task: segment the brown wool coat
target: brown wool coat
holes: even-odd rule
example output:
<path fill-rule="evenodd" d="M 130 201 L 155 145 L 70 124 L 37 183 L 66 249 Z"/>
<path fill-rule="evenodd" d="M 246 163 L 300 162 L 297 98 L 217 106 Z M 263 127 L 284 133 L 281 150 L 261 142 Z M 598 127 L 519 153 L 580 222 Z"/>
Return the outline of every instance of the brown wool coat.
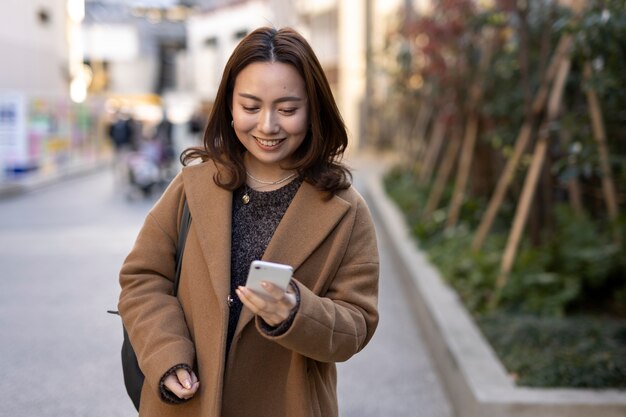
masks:
<path fill-rule="evenodd" d="M 332 417 L 338 415 L 335 362 L 344 361 L 362 349 L 371 338 L 378 323 L 377 299 L 379 266 L 375 232 L 369 212 L 361 196 L 352 188 L 339 192 L 330 199 L 306 182 L 302 184 L 277 229 L 262 259 L 292 265 L 301 297 L 300 306 L 292 325 L 284 335 L 271 337 L 261 331 L 252 313 L 244 307 L 236 330 L 228 360 L 225 365 L 225 339 L 228 323 L 227 297 L 229 292 L 232 193 L 216 186 L 212 180 L 217 168 L 212 161 L 183 169 L 148 215 L 132 250 L 123 264 L 120 275 L 121 290 L 119 309 L 146 378 L 142 393 L 140 417 L 307 417 Z M 159 381 L 168 369 L 182 362 L 195 368 L 200 381 L 199 390 L 190 401 L 178 405 L 167 404 L 159 398 Z M 185 194 L 193 217 L 184 254 L 178 299 L 171 297 L 179 219 Z"/>

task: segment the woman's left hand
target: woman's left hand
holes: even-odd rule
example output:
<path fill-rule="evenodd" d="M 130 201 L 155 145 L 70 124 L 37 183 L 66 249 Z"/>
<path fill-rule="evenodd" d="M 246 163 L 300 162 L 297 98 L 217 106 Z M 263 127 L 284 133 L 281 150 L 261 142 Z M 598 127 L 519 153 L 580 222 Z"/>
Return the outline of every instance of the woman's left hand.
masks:
<path fill-rule="evenodd" d="M 241 286 L 235 291 L 244 305 L 250 309 L 253 313 L 260 316 L 265 322 L 271 326 L 276 327 L 288 318 L 297 303 L 296 296 L 290 285 L 286 292 L 269 282 L 262 282 L 261 284 L 267 293 L 261 295 L 246 287 Z"/>

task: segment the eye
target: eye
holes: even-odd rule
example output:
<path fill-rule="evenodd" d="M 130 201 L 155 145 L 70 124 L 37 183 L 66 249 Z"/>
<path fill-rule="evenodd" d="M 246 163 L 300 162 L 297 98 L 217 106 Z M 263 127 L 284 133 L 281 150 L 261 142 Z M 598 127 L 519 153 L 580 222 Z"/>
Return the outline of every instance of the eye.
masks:
<path fill-rule="evenodd" d="M 245 105 L 241 107 L 247 112 L 252 113 L 253 113 L 259 110 L 260 109 L 256 106 L 245 106 Z"/>
<path fill-rule="evenodd" d="M 293 107 L 295 108 L 284 108 L 279 110 L 282 114 L 287 115 L 293 115 L 297 110 L 297 108 Z"/>

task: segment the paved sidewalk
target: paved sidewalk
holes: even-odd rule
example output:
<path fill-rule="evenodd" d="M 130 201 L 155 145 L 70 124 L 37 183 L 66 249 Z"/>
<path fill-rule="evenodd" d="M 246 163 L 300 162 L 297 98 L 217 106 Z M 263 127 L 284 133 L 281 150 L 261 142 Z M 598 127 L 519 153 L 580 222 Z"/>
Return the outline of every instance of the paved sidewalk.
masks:
<path fill-rule="evenodd" d="M 406 281 L 399 275 L 401 271 L 394 262 L 393 247 L 381 231 L 382 224 L 372 212 L 376 224 L 381 264 L 379 308 L 380 322 L 377 331 L 369 345 L 360 353 L 344 364 L 338 364 L 340 412 L 341 417 L 409 416 L 430 417 L 452 417 L 454 413 L 440 381 L 415 315 L 414 300 L 409 299 L 410 293 L 404 285 Z M 362 193 L 372 210 L 373 196 L 367 192 L 367 183 L 371 178 L 381 176 L 390 162 L 381 155 L 362 154 L 345 162 L 353 169 L 355 187 Z"/>

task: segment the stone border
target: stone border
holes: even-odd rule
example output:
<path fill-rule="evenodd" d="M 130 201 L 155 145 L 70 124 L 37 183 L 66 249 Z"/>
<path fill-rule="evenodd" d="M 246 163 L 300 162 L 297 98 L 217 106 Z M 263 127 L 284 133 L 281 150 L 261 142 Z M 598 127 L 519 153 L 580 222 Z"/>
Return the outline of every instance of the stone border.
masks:
<path fill-rule="evenodd" d="M 48 174 L 37 172 L 21 174 L 19 178 L 12 180 L 0 180 L 0 200 L 13 197 L 43 188 L 57 183 L 63 180 L 79 177 L 94 172 L 104 169 L 112 164 L 111 158 L 103 158 L 99 160 L 72 165 L 64 167 L 55 172 Z"/>
<path fill-rule="evenodd" d="M 437 370 L 458 417 L 626 417 L 626 391 L 615 390 L 567 389 L 544 389 L 517 387 L 508 376 L 504 367 L 452 289 L 445 284 L 436 270 L 417 247 L 401 212 L 387 197 L 379 174 L 366 177 L 365 194 L 382 230 L 378 231 L 382 238 L 387 240 L 395 261 L 413 304 L 426 343 L 433 358 Z"/>

